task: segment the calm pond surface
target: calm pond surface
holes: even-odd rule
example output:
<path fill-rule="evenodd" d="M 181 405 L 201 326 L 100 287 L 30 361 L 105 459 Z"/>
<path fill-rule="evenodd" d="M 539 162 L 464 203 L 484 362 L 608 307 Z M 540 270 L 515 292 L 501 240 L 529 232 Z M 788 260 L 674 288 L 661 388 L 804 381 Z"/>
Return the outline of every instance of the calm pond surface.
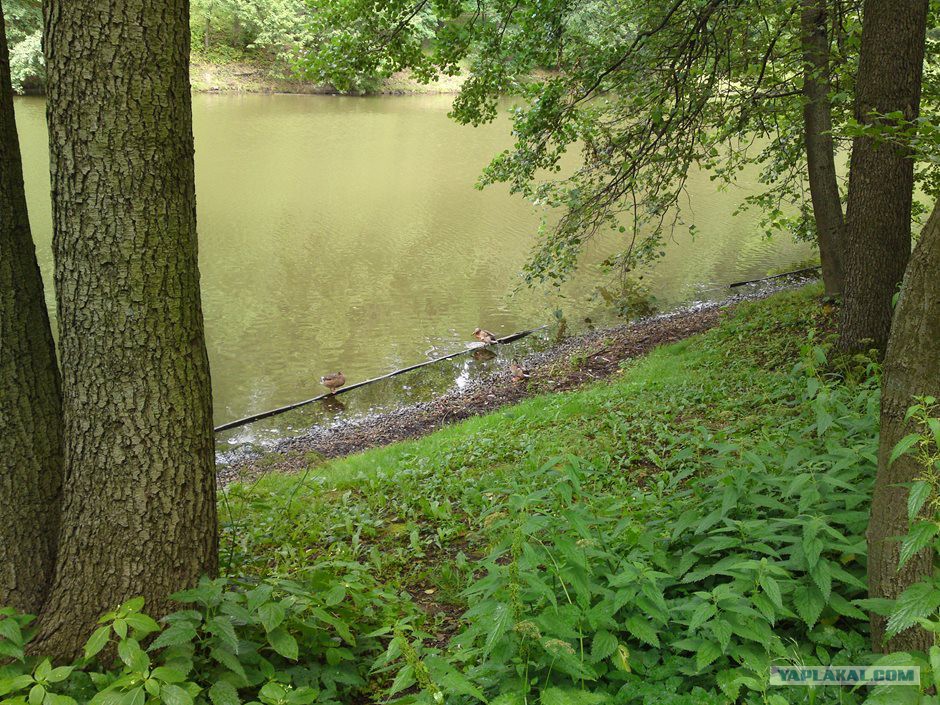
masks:
<path fill-rule="evenodd" d="M 527 289 L 514 295 L 539 222 L 539 212 L 501 186 L 478 191 L 472 185 L 490 157 L 510 144 L 507 120 L 479 128 L 458 126 L 447 118 L 451 96 L 345 98 L 329 96 L 195 95 L 193 103 L 202 286 L 217 424 L 321 393 L 320 375 L 340 368 L 351 383 L 463 348 L 478 324 L 502 335 L 547 322 L 558 306 L 574 324 L 589 314 L 597 323 L 606 320 L 591 297 L 600 281 L 595 267 L 587 266 L 559 295 Z M 679 230 L 644 280 L 662 308 L 694 300 L 727 296 L 727 283 L 766 275 L 768 270 L 797 263 L 811 254 L 809 248 L 782 236 L 770 241 L 757 234 L 753 215 L 731 216 L 746 192 L 743 188 L 722 192 L 703 174 L 690 179 L 691 207 L 686 215 L 699 228 L 694 246 L 686 230 Z M 42 98 L 19 98 L 16 105 L 31 217 L 44 277 L 51 283 L 51 224 L 47 148 Z M 587 257 L 595 262 L 603 258 L 602 245 Z"/>

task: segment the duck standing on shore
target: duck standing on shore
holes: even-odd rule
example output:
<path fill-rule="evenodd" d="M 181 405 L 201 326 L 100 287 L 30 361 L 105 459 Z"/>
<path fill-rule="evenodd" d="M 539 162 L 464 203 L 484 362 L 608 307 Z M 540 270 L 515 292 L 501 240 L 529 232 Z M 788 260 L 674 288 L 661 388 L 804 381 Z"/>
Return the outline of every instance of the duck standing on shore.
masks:
<path fill-rule="evenodd" d="M 530 377 L 530 371 L 514 360 L 513 360 L 510 365 L 510 370 L 512 374 L 512 378 L 514 382 L 521 382 Z"/>
<path fill-rule="evenodd" d="M 345 385 L 346 379 L 342 372 L 334 372 L 326 375 L 320 378 L 321 384 L 329 389 L 331 394 L 335 394 L 337 389 Z"/>
<path fill-rule="evenodd" d="M 478 327 L 474 330 L 473 334 L 476 339 L 487 345 L 496 344 L 498 341 L 495 335 L 489 331 Z"/>

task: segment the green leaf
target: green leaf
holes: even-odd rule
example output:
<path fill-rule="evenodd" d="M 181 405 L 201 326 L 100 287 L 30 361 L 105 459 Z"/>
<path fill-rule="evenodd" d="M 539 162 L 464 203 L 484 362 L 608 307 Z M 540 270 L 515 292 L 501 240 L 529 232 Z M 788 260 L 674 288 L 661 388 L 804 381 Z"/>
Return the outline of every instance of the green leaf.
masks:
<path fill-rule="evenodd" d="M 126 613 L 139 612 L 144 607 L 145 601 L 143 597 L 138 596 L 129 600 L 119 607 L 118 612 Z"/>
<path fill-rule="evenodd" d="M 234 653 L 238 654 L 239 643 L 232 620 L 226 616 L 217 616 L 206 622 L 206 631 L 216 636 L 223 645 Z"/>
<path fill-rule="evenodd" d="M 741 686 L 741 681 L 740 681 L 736 670 L 724 670 L 717 673 L 716 680 L 722 692 L 733 702 L 737 701 Z"/>
<path fill-rule="evenodd" d="M 186 674 L 179 670 L 166 666 L 162 666 L 154 669 L 151 673 L 151 677 L 160 681 L 167 683 L 179 683 L 186 680 Z"/>
<path fill-rule="evenodd" d="M 934 645 L 930 647 L 929 654 L 929 658 L 933 675 L 934 683 L 940 683 L 940 646 Z"/>
<path fill-rule="evenodd" d="M 268 633 L 268 642 L 275 651 L 286 658 L 293 660 L 297 660 L 299 651 L 296 639 L 291 635 L 283 627 L 280 627 Z"/>
<path fill-rule="evenodd" d="M 400 669 L 389 688 L 388 695 L 391 696 L 411 686 L 416 682 L 415 680 L 413 667 L 408 663 Z"/>
<path fill-rule="evenodd" d="M 696 668 L 699 672 L 712 663 L 721 655 L 722 651 L 719 645 L 715 642 L 708 640 L 704 640 L 696 652 Z"/>
<path fill-rule="evenodd" d="M 284 608 L 278 603 L 270 602 L 261 605 L 258 611 L 262 624 L 266 631 L 270 632 L 277 628 L 282 623 L 286 616 Z"/>
<path fill-rule="evenodd" d="M 128 638 L 119 641 L 117 650 L 119 658 L 123 661 L 128 668 L 134 671 L 142 671 L 149 667 L 150 663 L 149 659 L 135 639 Z"/>
<path fill-rule="evenodd" d="M 0 679 L 0 696 L 4 696 L 8 694 L 22 689 L 33 684 L 34 680 L 32 676 L 27 674 L 23 674 L 9 678 Z"/>
<path fill-rule="evenodd" d="M 623 644 L 618 644 L 617 649 L 611 660 L 615 667 L 622 672 L 630 673 L 632 669 L 630 662 L 630 653 L 628 647 Z"/>
<path fill-rule="evenodd" d="M 624 626 L 637 639 L 658 648 L 660 644 L 657 633 L 651 622 L 639 615 L 632 615 L 626 621 Z"/>
<path fill-rule="evenodd" d="M 551 687 L 542 690 L 540 696 L 540 705 L 598 705 L 607 701 L 609 696 L 603 693 L 587 691 L 578 689 Z"/>
<path fill-rule="evenodd" d="M 694 610 L 688 626 L 690 631 L 695 631 L 717 613 L 716 605 L 710 601 L 704 601 Z"/>
<path fill-rule="evenodd" d="M 234 685 L 224 680 L 218 680 L 209 688 L 208 695 L 211 702 L 215 705 L 241 705 L 241 701 L 237 690 Z"/>
<path fill-rule="evenodd" d="M 47 692 L 43 701 L 43 705 L 77 705 L 77 701 L 73 698 L 69 696 L 57 694 L 51 692 Z"/>
<path fill-rule="evenodd" d="M 39 684 L 35 684 L 30 690 L 28 696 L 28 701 L 29 705 L 41 705 L 46 693 L 45 688 Z"/>
<path fill-rule="evenodd" d="M 778 583 L 774 578 L 765 574 L 760 577 L 760 585 L 772 602 L 779 608 L 783 608 L 782 594 Z"/>
<path fill-rule="evenodd" d="M 825 600 L 822 594 L 816 586 L 799 585 L 794 591 L 793 598 L 794 604 L 797 612 L 810 629 L 816 624 L 825 604 Z"/>
<path fill-rule="evenodd" d="M 596 633 L 592 642 L 591 651 L 591 662 L 597 663 L 607 658 L 616 651 L 618 644 L 618 639 L 608 631 L 602 630 Z"/>
<path fill-rule="evenodd" d="M 918 618 L 926 617 L 933 614 L 940 604 L 940 591 L 931 584 L 921 582 L 906 589 L 898 599 L 895 610 L 889 618 L 887 626 L 887 637 L 892 637 L 917 623 Z"/>
<path fill-rule="evenodd" d="M 263 686 L 259 692 L 260 699 L 267 701 L 281 701 L 286 700 L 287 694 L 285 687 L 278 683 L 274 682 L 268 682 Z"/>
<path fill-rule="evenodd" d="M 214 660 L 228 668 L 231 672 L 239 676 L 242 682 L 246 685 L 248 680 L 244 668 L 235 654 L 224 648 L 216 648 L 210 650 L 210 655 Z"/>
<path fill-rule="evenodd" d="M 809 572 L 816 585 L 819 589 L 825 603 L 827 602 L 831 593 L 831 586 L 832 578 L 828 560 L 820 558 L 816 563 L 809 568 Z"/>
<path fill-rule="evenodd" d="M 346 590 L 342 584 L 338 583 L 331 588 L 324 596 L 324 602 L 326 606 L 331 607 L 336 605 L 342 602 L 346 595 Z"/>
<path fill-rule="evenodd" d="M 16 620 L 8 617 L 0 620 L 0 636 L 18 646 L 22 646 L 24 641 L 21 629 Z"/>
<path fill-rule="evenodd" d="M 127 624 L 134 629 L 139 637 L 142 637 L 160 631 L 160 626 L 151 616 L 142 613 L 136 612 L 127 615 L 126 620 Z"/>
<path fill-rule="evenodd" d="M 889 466 L 893 464 L 897 459 L 908 452 L 921 438 L 920 434 L 916 433 L 911 433 L 900 440 L 895 446 L 889 458 Z"/>
<path fill-rule="evenodd" d="M 165 705 L 193 705 L 193 697 L 183 688 L 174 684 L 164 684 L 161 688 L 161 699 Z"/>
<path fill-rule="evenodd" d="M 146 694 L 142 686 L 138 686 L 125 693 L 119 701 L 120 705 L 143 705 L 146 699 Z"/>
<path fill-rule="evenodd" d="M 908 499 L 908 516 L 909 520 L 913 520 L 920 512 L 927 499 L 931 496 L 932 489 L 931 485 L 925 481 L 916 481 L 911 487 Z"/>
<path fill-rule="evenodd" d="M 98 654 L 108 643 L 111 629 L 107 624 L 95 630 L 91 637 L 87 641 L 84 648 L 84 657 L 88 659 Z"/>
<path fill-rule="evenodd" d="M 153 651 L 164 647 L 175 646 L 191 642 L 196 639 L 197 633 L 193 625 L 188 622 L 176 622 L 170 626 L 158 636 L 150 645 L 148 650 Z"/>
<path fill-rule="evenodd" d="M 38 664 L 34 671 L 34 678 L 38 681 L 45 681 L 52 670 L 51 661 L 47 658 Z"/>
<path fill-rule="evenodd" d="M 74 669 L 72 666 L 62 666 L 51 669 L 45 677 L 45 680 L 50 683 L 56 683 L 64 681 L 70 676 Z"/>
<path fill-rule="evenodd" d="M 446 692 L 451 694 L 471 696 L 481 701 L 486 702 L 484 694 L 466 678 L 466 676 L 457 670 L 444 659 L 438 656 L 430 655 L 424 661 L 429 670 L 433 680 Z"/>
<path fill-rule="evenodd" d="M 310 705 L 319 698 L 320 691 L 309 686 L 303 686 L 290 691 L 287 696 L 287 701 L 288 705 Z"/>
<path fill-rule="evenodd" d="M 908 561 L 918 553 L 931 544 L 935 536 L 940 530 L 940 525 L 934 522 L 919 522 L 912 527 L 902 543 L 899 556 L 899 567 L 903 567 Z"/>

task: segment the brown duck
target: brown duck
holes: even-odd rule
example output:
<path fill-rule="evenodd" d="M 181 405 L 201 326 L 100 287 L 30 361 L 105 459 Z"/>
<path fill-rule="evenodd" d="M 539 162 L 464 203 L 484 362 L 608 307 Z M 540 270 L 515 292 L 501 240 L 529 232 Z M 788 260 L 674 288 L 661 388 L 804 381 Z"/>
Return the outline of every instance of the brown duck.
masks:
<path fill-rule="evenodd" d="M 476 339 L 487 345 L 496 344 L 498 341 L 495 335 L 489 331 L 478 327 L 474 330 L 473 334 Z"/>
<path fill-rule="evenodd" d="M 512 378 L 514 382 L 521 382 L 530 377 L 530 371 L 515 361 L 512 361 L 510 365 L 510 370 L 512 374 Z"/>
<path fill-rule="evenodd" d="M 331 394 L 335 394 L 337 389 L 345 385 L 346 379 L 342 372 L 334 372 L 336 373 L 331 373 L 324 376 L 320 379 L 321 384 L 329 389 Z"/>

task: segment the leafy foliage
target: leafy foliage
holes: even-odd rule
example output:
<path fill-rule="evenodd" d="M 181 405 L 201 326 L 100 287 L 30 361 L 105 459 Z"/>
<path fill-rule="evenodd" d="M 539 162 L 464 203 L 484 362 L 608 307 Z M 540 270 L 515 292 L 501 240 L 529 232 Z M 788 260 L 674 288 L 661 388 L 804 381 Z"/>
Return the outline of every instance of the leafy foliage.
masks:
<path fill-rule="evenodd" d="M 462 123 L 476 124 L 494 119 L 504 96 L 512 96 L 514 146 L 496 157 L 482 175 L 481 185 L 503 182 L 533 201 L 559 208 L 558 222 L 545 229 L 527 270 L 530 281 L 564 279 L 574 270 L 586 242 L 610 229 L 623 235 L 623 250 L 609 264 L 626 269 L 659 255 L 661 241 L 681 218 L 686 179 L 694 166 L 708 169 L 720 181 L 732 184 L 742 169 L 756 166 L 765 190 L 747 199 L 746 205 L 759 208 L 767 232 L 785 229 L 806 240 L 815 236 L 807 188 L 802 89 L 804 71 L 800 19 L 804 4 L 797 0 L 782 2 L 679 0 L 576 3 L 540 0 L 456 2 L 445 0 L 323 0 L 313 21 L 334 31 L 302 60 L 311 74 L 343 87 L 361 73 L 409 68 L 427 80 L 438 74 L 452 75 L 466 62 L 470 74 L 455 102 L 452 115 Z M 840 161 L 848 150 L 861 26 L 861 2 L 836 2 L 827 14 L 832 117 Z M 920 175 L 927 190 L 934 189 L 936 150 L 931 148 L 937 101 L 930 69 L 924 92 L 923 119 L 911 130 L 894 131 L 894 138 L 916 146 Z M 415 21 L 425 12 L 437 18 L 440 26 L 429 42 Z M 937 2 L 933 5 L 929 27 L 937 28 Z M 573 150 L 580 159 L 565 158 Z"/>

